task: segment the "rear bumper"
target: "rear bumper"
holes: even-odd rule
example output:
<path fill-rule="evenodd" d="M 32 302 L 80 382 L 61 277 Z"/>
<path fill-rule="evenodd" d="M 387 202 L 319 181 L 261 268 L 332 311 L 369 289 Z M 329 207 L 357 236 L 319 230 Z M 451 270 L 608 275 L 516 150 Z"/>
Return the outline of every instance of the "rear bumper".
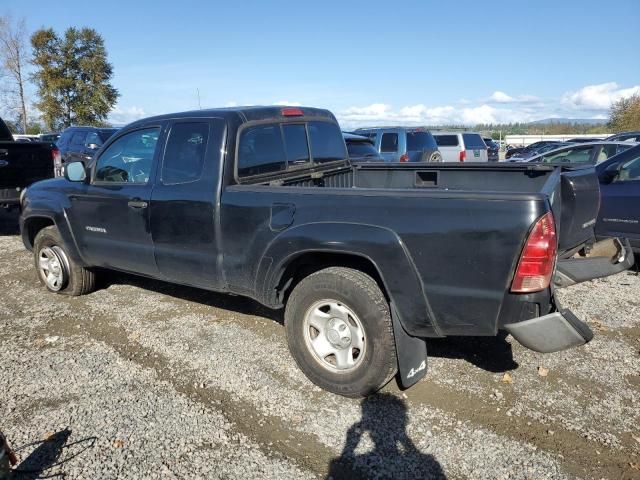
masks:
<path fill-rule="evenodd" d="M 587 257 L 574 257 L 567 259 L 559 260 L 554 277 L 554 284 L 558 289 L 593 279 L 606 277 L 626 270 L 634 265 L 634 256 L 632 247 L 628 239 L 609 238 L 595 243 Z"/>
<path fill-rule="evenodd" d="M 536 352 L 549 353 L 560 351 L 586 344 L 593 338 L 593 333 L 586 323 L 580 320 L 568 309 L 561 309 L 555 312 L 542 316 L 516 323 L 504 325 L 504 329 L 512 335 L 522 345 Z"/>

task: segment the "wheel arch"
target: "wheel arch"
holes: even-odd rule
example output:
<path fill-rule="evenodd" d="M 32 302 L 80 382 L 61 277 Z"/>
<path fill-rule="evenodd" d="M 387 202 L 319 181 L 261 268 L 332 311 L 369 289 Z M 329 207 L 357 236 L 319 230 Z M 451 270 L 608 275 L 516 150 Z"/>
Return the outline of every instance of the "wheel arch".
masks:
<path fill-rule="evenodd" d="M 417 336 L 441 336 L 435 324 L 414 263 L 398 235 L 389 229 L 371 225 L 329 222 L 302 225 L 285 231 L 270 244 L 262 257 L 256 275 L 255 291 L 262 303 L 276 308 L 284 305 L 291 290 L 301 279 L 313 272 L 331 266 L 340 266 L 354 268 L 368 274 L 377 282 L 390 303 L 394 304 L 400 321 L 408 333 Z"/>

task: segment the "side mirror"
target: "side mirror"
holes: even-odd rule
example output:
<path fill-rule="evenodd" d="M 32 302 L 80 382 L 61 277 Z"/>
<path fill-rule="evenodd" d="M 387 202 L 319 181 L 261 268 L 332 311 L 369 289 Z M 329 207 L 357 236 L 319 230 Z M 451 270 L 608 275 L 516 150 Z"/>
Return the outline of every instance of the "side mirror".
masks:
<path fill-rule="evenodd" d="M 87 179 L 86 170 L 83 162 L 78 161 L 69 163 L 64 166 L 64 176 L 68 181 L 75 182 L 83 182 Z"/>
<path fill-rule="evenodd" d="M 91 143 L 86 145 L 87 147 L 88 148 L 92 150 L 97 150 L 101 147 L 99 145 L 94 143 Z"/>
<path fill-rule="evenodd" d="M 621 168 L 621 164 L 613 163 L 609 165 L 601 172 L 600 177 L 601 182 L 607 184 L 612 183 L 618 176 L 620 172 Z"/>

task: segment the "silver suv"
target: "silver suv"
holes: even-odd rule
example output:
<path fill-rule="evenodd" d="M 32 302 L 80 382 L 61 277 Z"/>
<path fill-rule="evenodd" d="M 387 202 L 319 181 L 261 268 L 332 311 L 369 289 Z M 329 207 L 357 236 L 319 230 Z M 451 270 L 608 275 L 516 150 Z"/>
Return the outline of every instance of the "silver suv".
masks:
<path fill-rule="evenodd" d="M 488 162 L 488 156 L 487 147 L 480 134 L 471 132 L 450 132 L 438 131 L 433 134 L 444 162 Z"/>
<path fill-rule="evenodd" d="M 353 133 L 370 138 L 374 143 L 376 149 L 385 162 L 441 162 L 442 158 L 432 134 L 426 129 L 417 127 L 413 128 L 401 127 L 378 127 L 374 128 L 364 128 L 358 129 Z"/>

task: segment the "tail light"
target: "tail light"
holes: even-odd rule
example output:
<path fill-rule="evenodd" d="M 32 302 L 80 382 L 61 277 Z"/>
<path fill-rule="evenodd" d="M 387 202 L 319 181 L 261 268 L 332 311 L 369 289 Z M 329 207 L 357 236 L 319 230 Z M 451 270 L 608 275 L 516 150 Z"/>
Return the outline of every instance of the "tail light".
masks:
<path fill-rule="evenodd" d="M 511 288 L 511 292 L 522 293 L 536 292 L 548 288 L 555 265 L 557 249 L 557 242 L 554 218 L 550 211 L 537 220 L 528 237 L 520 257 Z"/>
<path fill-rule="evenodd" d="M 408 153 L 404 153 L 400 158 L 399 161 L 402 162 L 407 162 L 409 161 L 409 157 Z"/>
<path fill-rule="evenodd" d="M 464 162 L 466 159 L 466 150 L 463 150 L 459 152 L 459 160 L 460 162 Z"/>
<path fill-rule="evenodd" d="M 60 151 L 57 147 L 53 146 L 51 151 L 53 164 L 54 168 L 54 175 L 57 176 L 61 176 L 62 174 L 62 160 L 61 156 Z"/>

